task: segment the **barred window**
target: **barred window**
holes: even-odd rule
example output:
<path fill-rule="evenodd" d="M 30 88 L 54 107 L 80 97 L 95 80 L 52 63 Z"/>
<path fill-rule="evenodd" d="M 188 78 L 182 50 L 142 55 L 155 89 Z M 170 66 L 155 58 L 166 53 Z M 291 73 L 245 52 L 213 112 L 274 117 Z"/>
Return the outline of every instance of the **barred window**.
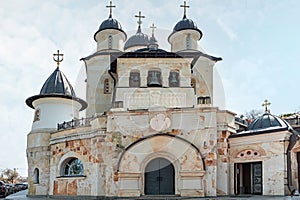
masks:
<path fill-rule="evenodd" d="M 84 170 L 82 162 L 77 158 L 71 158 L 70 160 L 65 163 L 65 165 L 63 165 L 62 174 L 60 175 L 65 176 L 82 176 L 84 174 Z"/>
<path fill-rule="evenodd" d="M 198 99 L 198 104 L 211 104 L 211 98 L 208 96 L 204 97 L 198 97 L 198 98 L 197 101 Z"/>

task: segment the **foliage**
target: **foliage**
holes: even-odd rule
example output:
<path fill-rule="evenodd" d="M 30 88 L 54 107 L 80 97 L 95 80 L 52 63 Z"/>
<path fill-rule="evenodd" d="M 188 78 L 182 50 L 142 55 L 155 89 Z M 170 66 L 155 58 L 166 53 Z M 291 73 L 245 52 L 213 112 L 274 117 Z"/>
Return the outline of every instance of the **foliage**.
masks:
<path fill-rule="evenodd" d="M 17 178 L 19 177 L 19 173 L 15 170 L 17 169 L 7 169 L 9 168 L 6 169 L 1 172 L 0 179 L 5 182 L 12 183 L 14 183 Z"/>
<path fill-rule="evenodd" d="M 249 111 L 244 114 L 245 119 L 249 120 L 253 120 L 260 116 L 261 114 L 262 116 L 262 111 L 253 109 Z"/>

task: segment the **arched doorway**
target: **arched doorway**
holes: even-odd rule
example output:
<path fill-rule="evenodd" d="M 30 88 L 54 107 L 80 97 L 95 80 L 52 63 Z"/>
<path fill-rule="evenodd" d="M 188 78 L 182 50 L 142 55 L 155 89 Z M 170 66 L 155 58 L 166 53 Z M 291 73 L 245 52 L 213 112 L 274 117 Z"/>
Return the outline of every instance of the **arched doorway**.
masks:
<path fill-rule="evenodd" d="M 163 158 L 156 158 L 151 161 L 150 161 L 146 167 L 145 172 L 145 195 L 171 195 L 175 194 L 175 172 L 173 164 L 168 160 Z"/>

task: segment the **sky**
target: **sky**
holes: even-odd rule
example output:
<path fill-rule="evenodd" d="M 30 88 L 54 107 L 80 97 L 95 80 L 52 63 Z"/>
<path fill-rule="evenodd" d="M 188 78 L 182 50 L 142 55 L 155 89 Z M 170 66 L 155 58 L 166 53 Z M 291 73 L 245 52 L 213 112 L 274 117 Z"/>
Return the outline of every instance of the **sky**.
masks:
<path fill-rule="evenodd" d="M 230 110 L 240 115 L 253 109 L 263 111 L 262 103 L 267 98 L 271 103 L 271 113 L 278 115 L 285 113 L 293 113 L 300 110 L 299 100 L 300 96 L 298 81 L 299 77 L 300 39 L 299 12 L 300 0 L 188 0 L 187 4 L 191 7 L 187 10 L 187 17 L 196 22 L 203 35 L 199 43 L 199 49 L 205 53 L 224 59 L 215 64 L 216 96 L 224 96 L 220 107 Z M 83 75 L 83 64 L 80 58 L 85 57 L 93 53 L 97 47 L 93 37 L 102 21 L 108 18 L 108 9 L 104 7 L 109 4 L 109 1 L 97 0 L 53 0 L 49 1 L 31 0 L 0 0 L 0 90 L 2 94 L 0 100 L 0 119 L 1 123 L 0 142 L 0 170 L 8 168 L 15 168 L 23 176 L 27 176 L 26 145 L 26 138 L 31 129 L 34 111 L 25 104 L 26 98 L 38 94 L 43 84 L 50 74 L 55 70 L 56 66 L 52 59 L 52 55 L 59 49 L 64 55 L 64 60 L 61 65 L 61 69 L 73 85 L 79 97 L 84 97 L 84 91 L 78 89 Z M 142 28 L 144 32 L 150 34 L 151 30 L 147 28 L 153 23 L 157 26 L 157 35 L 160 47 L 166 50 L 171 50 L 166 37 L 170 34 L 174 26 L 183 17 L 183 9 L 179 7 L 184 1 L 181 0 L 114 0 L 113 4 L 117 6 L 113 11 L 113 17 L 119 21 L 129 37 L 137 30 L 137 19 L 133 17 L 140 11 L 147 17 L 143 21 Z"/>

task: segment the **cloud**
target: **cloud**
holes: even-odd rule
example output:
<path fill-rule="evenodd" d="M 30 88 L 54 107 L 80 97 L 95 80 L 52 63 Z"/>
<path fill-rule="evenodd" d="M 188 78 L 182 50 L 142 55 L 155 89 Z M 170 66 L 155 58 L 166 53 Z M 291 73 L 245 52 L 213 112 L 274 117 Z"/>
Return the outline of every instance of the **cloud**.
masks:
<path fill-rule="evenodd" d="M 228 34 L 227 35 L 232 41 L 237 39 L 237 35 L 236 34 L 229 26 L 230 25 L 225 24 L 221 19 L 218 19 L 217 22 L 218 24 L 224 32 L 224 33 Z"/>

